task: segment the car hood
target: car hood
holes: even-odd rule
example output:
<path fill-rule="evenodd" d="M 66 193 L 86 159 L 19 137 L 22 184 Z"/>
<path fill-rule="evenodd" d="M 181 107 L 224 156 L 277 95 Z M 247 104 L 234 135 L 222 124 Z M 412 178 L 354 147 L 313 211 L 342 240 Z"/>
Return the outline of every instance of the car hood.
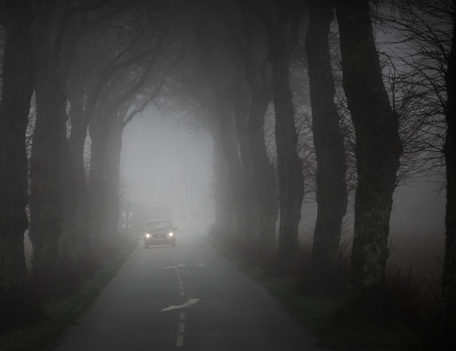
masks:
<path fill-rule="evenodd" d="M 172 229 L 158 229 L 154 230 L 150 230 L 149 233 L 154 234 L 166 234 L 172 231 L 170 230 Z"/>

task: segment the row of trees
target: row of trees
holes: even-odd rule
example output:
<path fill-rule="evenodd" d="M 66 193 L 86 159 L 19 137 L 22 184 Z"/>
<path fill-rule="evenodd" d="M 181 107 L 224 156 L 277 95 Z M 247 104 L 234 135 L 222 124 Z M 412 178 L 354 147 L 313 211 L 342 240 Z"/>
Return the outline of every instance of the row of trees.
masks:
<path fill-rule="evenodd" d="M 385 282 L 389 245 L 389 227 L 394 192 L 401 181 L 420 172 L 432 170 L 445 163 L 447 183 L 446 244 L 442 283 L 446 325 L 445 337 L 452 343 L 455 317 L 454 262 L 454 197 L 452 193 L 453 137 L 451 132 L 454 46 L 454 2 L 443 0 L 430 4 L 421 1 L 383 2 L 376 9 L 366 1 L 249 1 L 215 3 L 200 1 L 198 9 L 207 16 L 193 26 L 192 65 L 186 65 L 185 79 L 181 79 L 186 97 L 198 103 L 215 143 L 214 149 L 216 186 L 216 235 L 250 255 L 254 252 L 269 261 L 274 257 L 274 268 L 283 274 L 297 269 L 300 246 L 298 236 L 303 196 L 310 191 L 303 175 L 312 175 L 318 210 L 314 232 L 310 269 L 319 281 L 330 279 L 330 272 L 339 254 L 343 218 L 346 214 L 350 191 L 354 188 L 354 236 L 351 255 L 350 284 L 355 291 L 374 289 Z M 269 141 L 265 131 L 272 126 L 264 118 L 273 113 L 274 145 L 272 154 L 266 147 Z M 309 132 L 314 143 L 312 153 L 302 149 Z M 311 115 L 312 127 L 309 131 L 305 122 L 306 106 Z M 279 222 L 277 238 L 274 223 L 278 216 Z M 302 71 L 309 76 L 302 81 Z"/>
<path fill-rule="evenodd" d="M 392 207 L 392 195 L 398 183 L 419 167 L 414 159 L 420 159 L 422 171 L 434 158 L 428 154 L 438 147 L 438 139 L 425 138 L 427 134 L 442 132 L 435 124 L 437 111 L 432 114 L 423 112 L 433 91 L 419 92 L 416 87 L 423 83 L 412 82 L 404 65 L 399 68 L 399 54 L 392 58 L 385 48 L 378 52 L 375 37 L 379 25 L 397 26 L 407 24 L 409 12 L 419 3 L 405 3 L 392 7 L 397 12 L 392 18 L 388 8 L 372 10 L 367 2 L 341 3 L 337 9 L 329 2 L 309 2 L 307 8 L 299 2 L 250 1 L 237 3 L 227 2 L 223 6 L 200 2 L 207 19 L 195 31 L 192 65 L 186 66 L 185 89 L 207 112 L 208 126 L 217 142 L 227 138 L 226 144 L 219 146 L 222 150 L 221 158 L 231 165 L 223 174 L 233 173 L 226 206 L 240 212 L 234 222 L 239 226 L 232 229 L 232 218 L 218 219 L 221 228 L 248 241 L 249 236 L 264 242 L 265 237 L 274 237 L 274 226 L 269 226 L 269 232 L 254 226 L 277 211 L 272 206 L 275 191 L 281 219 L 278 236 L 279 261 L 285 265 L 296 257 L 299 247 L 297 240 L 303 194 L 315 190 L 319 210 L 315 228 L 313 254 L 318 266 L 335 259 L 338 253 L 342 220 L 346 212 L 349 190 L 356 186 L 355 212 L 356 216 L 352 269 L 352 277 L 354 286 L 365 286 L 383 281 L 388 251 L 389 220 Z M 264 119 L 274 107 L 275 151 L 272 156 L 265 143 Z M 308 126 L 300 110 L 307 104 L 312 113 L 312 136 L 314 148 L 309 155 L 303 150 Z M 268 216 L 258 214 L 262 197 L 259 182 L 268 182 L 270 212 Z M 312 189 L 304 189 L 303 173 L 315 177 Z M 301 70 L 309 75 L 308 83 L 297 81 L 303 76 Z M 219 212 L 227 217 L 237 215 L 226 209 Z M 354 181 L 351 156 L 355 158 L 356 166 Z M 337 15 L 338 30 L 334 30 L 334 14 Z M 265 160 L 266 167 L 256 165 L 257 160 Z M 451 27 L 451 7 L 446 17 Z M 398 37 L 406 34 L 396 29 L 394 35 Z M 276 167 L 276 172 L 265 171 L 272 165 Z M 231 205 L 238 193 L 237 206 Z M 226 135 L 219 135 L 220 124 Z M 339 83 L 339 73 L 343 73 L 343 81 Z M 245 215 L 255 217 L 248 222 Z M 377 21 L 372 24 L 371 12 Z M 223 199 L 221 187 L 216 187 Z M 223 200 L 219 198 L 218 205 L 223 206 Z M 261 120 L 260 126 L 256 125 L 257 118 Z M 259 148 L 253 144 L 259 139 Z"/>
<path fill-rule="evenodd" d="M 156 97 L 164 84 L 166 74 L 175 63 L 176 50 L 173 46 L 180 28 L 173 23 L 180 11 L 175 10 L 176 3 L 159 3 L 116 1 L 22 1 L 1 1 L 0 6 L 2 33 L 2 76 L 0 112 L 1 123 L 0 256 L 0 313 L 5 316 L 11 311 L 21 319 L 29 306 L 23 303 L 32 299 L 40 305 L 66 289 L 71 291 L 89 274 L 117 252 L 119 171 L 122 129 Z M 32 271 L 27 273 L 24 252 L 24 232 L 28 228 L 33 248 Z M 2 319 L 8 326 L 9 320 Z"/>
<path fill-rule="evenodd" d="M 249 254 L 255 253 L 283 274 L 294 271 L 299 263 L 299 228 L 303 196 L 314 191 L 318 206 L 310 270 L 324 282 L 338 256 L 343 222 L 351 189 L 355 187 L 354 206 L 355 221 L 351 260 L 351 286 L 358 290 L 374 288 L 384 281 L 388 254 L 389 224 L 395 190 L 404 173 L 416 171 L 418 159 L 425 168 L 444 155 L 447 183 L 446 246 L 442 285 L 446 311 L 447 339 L 453 338 L 456 318 L 455 203 L 454 58 L 454 1 L 438 0 L 432 6 L 421 0 L 382 3 L 373 9 L 367 0 L 325 1 L 270 0 L 220 1 L 58 1 L 3 0 L 1 23 L 4 33 L 0 114 L 0 307 L 4 312 L 23 301 L 28 282 L 24 257 L 23 236 L 28 224 L 27 207 L 30 215 L 30 235 L 33 245 L 32 282 L 40 297 L 48 296 L 53 283 L 71 266 L 80 275 L 113 254 L 118 213 L 119 162 L 123 127 L 161 93 L 161 101 L 191 112 L 213 135 L 216 219 L 215 233 L 219 239 Z M 378 26 L 387 28 L 394 44 L 380 46 Z M 31 155 L 28 160 L 26 136 L 28 125 L 33 127 Z"/>

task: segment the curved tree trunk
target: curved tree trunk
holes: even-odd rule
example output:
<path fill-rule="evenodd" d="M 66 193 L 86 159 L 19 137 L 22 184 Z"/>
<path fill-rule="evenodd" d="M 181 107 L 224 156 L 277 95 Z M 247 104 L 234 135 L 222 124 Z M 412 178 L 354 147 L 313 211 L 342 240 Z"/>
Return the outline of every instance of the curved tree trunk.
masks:
<path fill-rule="evenodd" d="M 29 0 L 14 0 L 6 2 L 5 8 L 7 12 L 5 24 L 6 42 L 3 61 L 2 92 L 0 104 L 0 316 L 12 316 L 17 315 L 17 309 L 23 307 L 26 279 L 27 274 L 24 253 L 24 232 L 28 225 L 25 209 L 27 202 L 27 160 L 25 140 L 31 98 L 33 87 L 33 69 L 31 35 L 32 14 Z M 3 322 L 12 322 L 8 319 L 1 317 Z"/>
<path fill-rule="evenodd" d="M 401 149 L 401 142 L 398 132 L 398 116 L 392 111 L 383 82 L 378 53 L 376 49 L 369 12 L 368 0 L 346 0 L 337 3 L 337 16 L 339 25 L 344 89 L 355 128 L 356 138 L 356 151 L 358 181 L 355 204 L 355 220 L 351 267 L 351 282 L 356 287 L 364 287 L 383 282 L 388 254 L 389 223 L 392 207 L 392 198 L 396 185 Z"/>
<path fill-rule="evenodd" d="M 332 72 L 328 38 L 330 26 L 333 19 L 332 7 L 329 0 L 314 0 L 309 3 L 309 25 L 306 40 L 306 47 L 312 112 L 313 134 L 317 165 L 316 196 L 318 208 L 312 252 L 313 270 L 322 273 L 337 258 L 341 234 L 342 221 L 346 212 L 347 198 L 346 175 L 346 167 L 344 139 L 339 122 L 340 120 L 334 100 L 335 93 Z"/>
<path fill-rule="evenodd" d="M 445 252 L 442 283 L 445 318 L 445 335 L 447 339 L 448 349 L 456 347 L 456 78 L 456 29 L 454 26 L 450 57 L 446 74 L 447 99 L 446 112 L 447 131 L 446 142 L 444 146 L 444 152 L 446 164 L 447 193 L 446 214 L 445 218 L 446 234 Z"/>
<path fill-rule="evenodd" d="M 280 221 L 279 234 L 279 262 L 281 270 L 288 270 L 297 256 L 299 248 L 298 237 L 298 227 L 301 216 L 301 207 L 304 191 L 304 182 L 302 172 L 302 163 L 298 156 L 297 147 L 297 135 L 294 117 L 294 110 L 289 78 L 289 57 L 288 36 L 289 14 L 281 14 L 272 27 L 268 29 L 268 35 L 269 55 L 273 73 L 272 83 L 273 87 L 273 99 L 275 110 L 275 135 L 277 150 L 277 167 L 279 186 Z"/>

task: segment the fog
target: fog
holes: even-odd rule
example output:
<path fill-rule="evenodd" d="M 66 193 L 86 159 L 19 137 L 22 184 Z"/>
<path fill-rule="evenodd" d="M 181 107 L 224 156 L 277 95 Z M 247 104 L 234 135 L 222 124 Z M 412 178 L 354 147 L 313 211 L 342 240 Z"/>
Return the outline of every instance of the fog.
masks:
<path fill-rule="evenodd" d="M 412 184 L 400 186 L 396 191 L 394 197 L 394 206 L 390 220 L 391 230 L 389 242 L 390 248 L 390 270 L 412 271 L 420 276 L 437 277 L 441 269 L 445 236 L 444 218 L 445 214 L 445 192 L 441 188 L 442 180 L 438 177 L 414 179 Z M 300 223 L 300 237 L 303 245 L 309 248 L 312 244 L 317 210 L 316 204 L 310 201 L 303 204 L 302 213 L 302 219 Z M 344 219 L 342 241 L 345 255 L 349 255 L 353 236 L 353 226 L 354 216 L 352 205 Z"/>
<path fill-rule="evenodd" d="M 121 194 L 124 200 L 136 203 L 151 209 L 155 207 L 164 207 L 171 208 L 174 223 L 183 230 L 189 231 L 189 229 L 205 233 L 214 220 L 213 209 L 214 182 L 213 177 L 213 155 L 211 138 L 207 131 L 201 128 L 196 130 L 191 128 L 184 117 L 165 114 L 150 108 L 126 127 L 123 134 L 123 147 L 121 157 Z"/>
<path fill-rule="evenodd" d="M 207 351 L 456 350 L 456 5 L 454 0 L 371 1 L 367 0 L 0 0 L 0 349 L 8 351 L 108 351 L 190 350 Z"/>
<path fill-rule="evenodd" d="M 171 207 L 175 224 L 189 235 L 196 234 L 206 236 L 210 228 L 214 223 L 214 173 L 213 146 L 210 134 L 202 127 L 197 129 L 180 114 L 174 115 L 151 108 L 129 124 L 124 131 L 121 159 L 121 195 L 123 200 L 139 204 L 150 209 L 156 207 Z M 445 191 L 442 187 L 444 183 L 442 176 L 414 177 L 396 189 L 391 220 L 391 232 L 389 242 L 391 252 L 390 269 L 412 270 L 421 275 L 437 276 L 440 272 L 443 256 L 444 239 Z M 313 193 L 304 198 L 300 226 L 300 242 L 307 247 L 311 247 L 317 211 Z M 350 203 L 347 215 L 344 218 L 342 244 L 348 256 L 353 236 L 353 203 Z M 176 109 L 185 111 L 185 106 L 180 106 Z"/>

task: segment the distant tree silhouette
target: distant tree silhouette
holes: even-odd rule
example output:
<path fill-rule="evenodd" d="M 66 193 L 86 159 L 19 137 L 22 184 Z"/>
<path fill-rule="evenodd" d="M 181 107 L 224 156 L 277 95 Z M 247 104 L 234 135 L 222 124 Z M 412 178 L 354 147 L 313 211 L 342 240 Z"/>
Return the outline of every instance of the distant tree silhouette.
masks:
<path fill-rule="evenodd" d="M 277 168 L 278 178 L 280 222 L 278 243 L 279 249 L 279 268 L 283 271 L 288 271 L 295 263 L 299 249 L 298 236 L 298 227 L 301 217 L 301 206 L 304 193 L 304 184 L 301 161 L 298 156 L 297 145 L 297 135 L 294 117 L 294 109 L 290 84 L 290 56 L 294 41 L 296 25 L 302 13 L 301 3 L 289 0 L 291 1 L 268 1 L 261 3 L 255 1 L 239 2 L 242 6 L 256 15 L 263 23 L 267 37 L 268 58 L 272 68 L 272 92 L 275 114 L 275 137 L 277 149 Z"/>

